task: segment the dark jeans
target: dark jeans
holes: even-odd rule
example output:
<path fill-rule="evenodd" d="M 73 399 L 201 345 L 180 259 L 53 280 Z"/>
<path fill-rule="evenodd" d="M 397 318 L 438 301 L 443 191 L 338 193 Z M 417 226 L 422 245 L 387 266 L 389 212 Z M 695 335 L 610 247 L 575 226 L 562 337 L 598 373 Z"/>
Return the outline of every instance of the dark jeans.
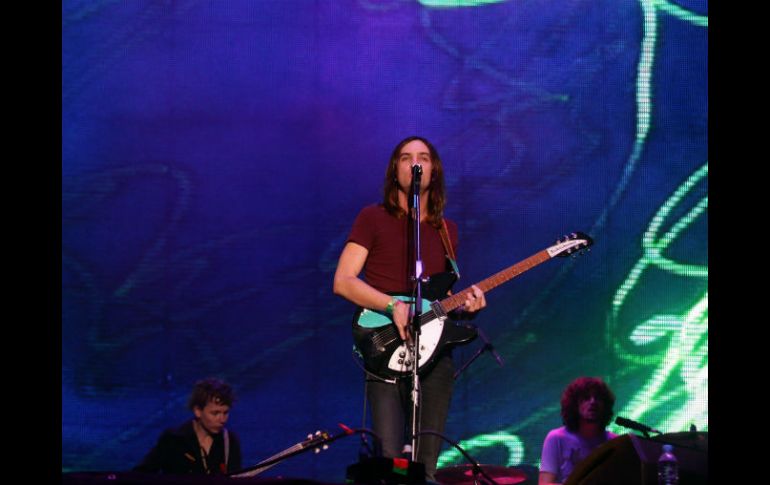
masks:
<path fill-rule="evenodd" d="M 387 457 L 401 457 L 404 443 L 411 443 L 411 413 L 412 409 L 411 396 L 412 376 L 399 380 L 395 385 L 373 380 L 367 380 L 367 397 L 371 405 L 373 431 L 381 437 L 383 455 Z M 454 366 L 450 355 L 443 355 L 430 370 L 420 377 L 421 404 L 418 409 L 419 421 L 419 430 L 430 430 L 443 433 L 452 393 Z M 436 469 L 436 464 L 442 441 L 439 437 L 431 435 L 422 435 L 418 438 L 416 460 L 425 465 L 427 478 L 433 481 Z"/>

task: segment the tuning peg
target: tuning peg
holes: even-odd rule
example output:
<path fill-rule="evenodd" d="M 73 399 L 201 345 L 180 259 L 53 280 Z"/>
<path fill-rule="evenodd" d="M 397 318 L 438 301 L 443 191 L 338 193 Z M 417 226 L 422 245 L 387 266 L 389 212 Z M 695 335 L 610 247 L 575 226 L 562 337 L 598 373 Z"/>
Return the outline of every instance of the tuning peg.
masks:
<path fill-rule="evenodd" d="M 308 439 L 312 439 L 313 437 L 313 435 L 312 434 L 308 434 L 307 437 Z"/>
<path fill-rule="evenodd" d="M 327 450 L 329 448 L 328 444 L 324 444 L 322 447 L 323 450 Z"/>
<path fill-rule="evenodd" d="M 315 448 L 314 449 L 314 453 L 316 454 L 320 453 L 321 450 L 317 447 Z"/>

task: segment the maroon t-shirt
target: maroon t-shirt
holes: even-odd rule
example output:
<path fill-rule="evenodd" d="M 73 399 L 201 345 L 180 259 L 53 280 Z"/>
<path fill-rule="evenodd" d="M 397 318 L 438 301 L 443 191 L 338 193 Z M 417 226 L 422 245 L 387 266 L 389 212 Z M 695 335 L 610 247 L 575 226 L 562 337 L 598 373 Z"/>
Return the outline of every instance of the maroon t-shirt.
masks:
<path fill-rule="evenodd" d="M 354 242 L 364 247 L 369 251 L 363 272 L 365 281 L 374 288 L 386 293 L 407 293 L 412 286 L 409 281 L 410 265 L 409 247 L 410 231 L 407 217 L 398 218 L 388 214 L 383 205 L 371 205 L 362 209 L 356 219 L 346 242 Z M 421 231 L 421 255 L 423 263 L 423 276 L 429 276 L 446 270 L 446 254 L 439 231 L 427 222 L 422 222 L 420 226 Z M 456 253 L 458 244 L 458 233 L 456 223 L 446 219 L 450 239 Z"/>

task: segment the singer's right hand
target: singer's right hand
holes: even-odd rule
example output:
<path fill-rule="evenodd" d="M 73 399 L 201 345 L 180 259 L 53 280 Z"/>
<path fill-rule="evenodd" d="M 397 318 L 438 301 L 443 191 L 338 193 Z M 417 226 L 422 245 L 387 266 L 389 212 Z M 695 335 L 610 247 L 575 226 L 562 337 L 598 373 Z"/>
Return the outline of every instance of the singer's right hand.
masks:
<path fill-rule="evenodd" d="M 393 308 L 393 320 L 398 330 L 400 336 L 402 340 L 407 341 L 409 336 L 407 329 L 409 322 L 409 312 L 410 306 L 400 300 L 397 300 Z"/>

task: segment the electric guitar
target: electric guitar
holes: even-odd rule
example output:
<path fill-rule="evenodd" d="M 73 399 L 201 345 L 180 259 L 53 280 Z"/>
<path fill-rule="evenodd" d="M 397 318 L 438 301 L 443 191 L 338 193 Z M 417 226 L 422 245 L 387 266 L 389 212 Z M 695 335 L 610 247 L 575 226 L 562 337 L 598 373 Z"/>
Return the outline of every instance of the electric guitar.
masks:
<path fill-rule="evenodd" d="M 420 348 L 418 363 L 418 372 L 426 370 L 434 362 L 443 348 L 470 343 L 477 337 L 477 331 L 473 325 L 455 323 L 448 319 L 448 313 L 460 307 L 472 291 L 470 287 L 439 301 L 441 297 L 446 296 L 457 278 L 453 272 L 434 274 L 423 288 L 423 312 L 420 318 Z M 413 347 L 402 340 L 392 319 L 385 313 L 368 309 L 359 308 L 354 316 L 353 334 L 355 345 L 363 360 L 365 368 L 371 373 L 384 378 L 400 377 L 411 373 L 415 360 Z M 486 292 L 554 257 L 566 257 L 592 245 L 593 241 L 588 235 L 578 232 L 564 237 L 555 244 L 487 278 L 475 285 Z M 394 296 L 408 304 L 413 303 L 413 298 L 401 295 Z"/>

